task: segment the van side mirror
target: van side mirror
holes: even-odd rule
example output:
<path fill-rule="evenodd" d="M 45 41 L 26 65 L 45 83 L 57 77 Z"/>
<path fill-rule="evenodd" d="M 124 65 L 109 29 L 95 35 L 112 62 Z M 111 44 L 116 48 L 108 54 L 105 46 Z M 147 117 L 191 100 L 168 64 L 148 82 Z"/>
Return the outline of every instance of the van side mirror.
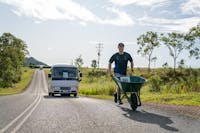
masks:
<path fill-rule="evenodd" d="M 51 74 L 48 74 L 48 78 L 51 78 Z"/>
<path fill-rule="evenodd" d="M 79 81 L 82 81 L 82 73 L 80 71 L 79 76 Z"/>
<path fill-rule="evenodd" d="M 82 77 L 82 73 L 80 73 L 80 77 Z"/>

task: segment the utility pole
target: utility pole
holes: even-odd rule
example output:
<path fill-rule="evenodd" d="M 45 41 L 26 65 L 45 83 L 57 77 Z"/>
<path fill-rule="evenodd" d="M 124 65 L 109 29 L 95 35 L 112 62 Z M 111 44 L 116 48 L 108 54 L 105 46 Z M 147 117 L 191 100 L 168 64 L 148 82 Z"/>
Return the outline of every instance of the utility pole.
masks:
<path fill-rule="evenodd" d="M 74 62 L 72 58 L 71 61 L 71 65 L 74 65 Z"/>
<path fill-rule="evenodd" d="M 101 52 L 103 48 L 103 43 L 98 43 L 96 49 L 97 47 L 97 53 L 98 51 L 97 56 L 98 54 L 98 59 L 97 64 L 99 69 L 100 64 L 100 60 Z"/>

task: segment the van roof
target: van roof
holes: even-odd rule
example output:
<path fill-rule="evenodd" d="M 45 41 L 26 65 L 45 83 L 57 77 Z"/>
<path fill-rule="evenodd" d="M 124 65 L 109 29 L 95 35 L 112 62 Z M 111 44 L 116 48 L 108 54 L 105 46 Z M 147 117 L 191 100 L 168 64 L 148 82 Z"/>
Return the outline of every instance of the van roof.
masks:
<path fill-rule="evenodd" d="M 52 68 L 55 67 L 65 67 L 74 68 L 78 68 L 76 66 L 63 64 L 55 64 L 57 65 L 53 65 Z"/>

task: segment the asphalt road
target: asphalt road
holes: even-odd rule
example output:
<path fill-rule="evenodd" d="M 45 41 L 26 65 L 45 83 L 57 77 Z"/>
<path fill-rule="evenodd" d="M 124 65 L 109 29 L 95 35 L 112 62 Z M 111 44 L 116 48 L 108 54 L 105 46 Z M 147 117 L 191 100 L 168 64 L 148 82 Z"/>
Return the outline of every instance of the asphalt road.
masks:
<path fill-rule="evenodd" d="M 114 102 L 105 100 L 101 100 L 83 97 L 62 97 L 58 96 L 54 97 L 49 97 L 47 94 L 47 83 L 44 72 L 43 70 L 36 70 L 32 82 L 25 92 L 16 95 L 8 96 L 0 96 L 0 132 L 10 133 L 14 132 L 25 133 L 43 133 L 47 132 L 58 133 L 64 132 L 65 133 L 133 133 L 169 133 L 173 132 L 188 133 L 200 133 L 200 119 L 190 117 L 168 111 L 161 110 L 143 107 L 141 107 L 135 112 L 132 111 L 128 104 L 125 104 L 121 106 L 117 106 Z"/>

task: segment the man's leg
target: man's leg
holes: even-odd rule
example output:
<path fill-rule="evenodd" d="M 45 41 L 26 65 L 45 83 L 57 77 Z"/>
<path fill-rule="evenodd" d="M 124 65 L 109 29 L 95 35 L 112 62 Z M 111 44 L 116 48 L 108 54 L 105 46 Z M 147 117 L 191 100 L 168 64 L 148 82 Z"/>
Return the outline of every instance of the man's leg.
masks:
<path fill-rule="evenodd" d="M 117 89 L 117 98 L 118 104 L 123 104 L 121 100 L 121 91 L 119 87 Z"/>
<path fill-rule="evenodd" d="M 114 93 L 114 102 L 117 103 L 117 87 L 116 90 Z"/>
<path fill-rule="evenodd" d="M 116 99 L 114 100 L 117 102 L 119 103 L 117 104 L 123 104 L 121 101 L 121 91 L 119 87 L 116 88 L 116 93 L 114 95 Z M 118 74 L 120 73 L 115 73 L 115 75 L 120 81 L 120 77 L 124 75 Z"/>

